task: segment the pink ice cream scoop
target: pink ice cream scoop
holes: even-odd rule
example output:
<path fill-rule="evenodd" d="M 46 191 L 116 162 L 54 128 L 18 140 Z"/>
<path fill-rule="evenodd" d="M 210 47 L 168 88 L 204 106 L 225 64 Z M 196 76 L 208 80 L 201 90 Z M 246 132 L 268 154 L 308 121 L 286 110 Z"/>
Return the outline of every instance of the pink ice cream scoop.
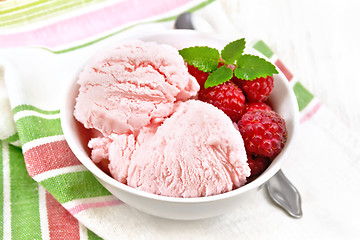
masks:
<path fill-rule="evenodd" d="M 211 105 L 197 100 L 189 100 L 178 105 L 174 113 L 155 130 L 148 130 L 138 135 L 142 139 L 136 140 L 130 135 L 122 135 L 112 139 L 113 141 L 109 146 L 110 172 L 115 179 L 128 185 L 148 192 L 165 196 L 178 197 L 197 197 L 208 196 L 227 192 L 242 186 L 246 183 L 246 178 L 250 175 L 250 171 L 242 138 L 239 132 L 235 128 L 230 120 L 222 111 Z"/>
<path fill-rule="evenodd" d="M 126 184 L 127 182 L 128 170 L 133 154 L 139 147 L 141 145 L 151 137 L 154 135 L 160 123 L 156 124 L 153 124 L 143 128 L 141 130 L 137 136 L 133 134 L 112 134 L 108 136 L 104 137 L 97 137 L 93 138 L 89 141 L 88 146 L 92 149 L 91 154 L 91 158 L 94 163 L 109 162 L 108 168 L 113 178 L 117 180 L 122 183 Z"/>
<path fill-rule="evenodd" d="M 86 128 L 93 128 L 98 130 L 104 135 L 130 133 L 138 133 L 141 128 L 149 124 L 160 122 L 174 111 L 174 103 L 179 100 L 184 101 L 195 95 L 199 89 L 197 81 L 189 74 L 182 58 L 176 49 L 167 45 L 162 45 L 152 42 L 132 41 L 120 44 L 115 47 L 103 50 L 88 63 L 80 74 L 78 82 L 80 86 L 79 94 L 76 100 L 74 115 Z"/>

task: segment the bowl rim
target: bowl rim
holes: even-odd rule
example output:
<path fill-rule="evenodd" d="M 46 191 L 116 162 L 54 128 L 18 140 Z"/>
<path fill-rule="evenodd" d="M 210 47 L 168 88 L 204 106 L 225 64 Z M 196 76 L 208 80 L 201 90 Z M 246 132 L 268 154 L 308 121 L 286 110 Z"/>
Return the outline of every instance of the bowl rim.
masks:
<path fill-rule="evenodd" d="M 151 193 L 138 189 L 133 188 L 125 184 L 119 182 L 105 173 L 96 166 L 85 152 L 76 147 L 77 143 L 73 137 L 74 133 L 71 127 L 71 121 L 77 122 L 73 115 L 74 99 L 68 96 L 74 96 L 73 92 L 78 92 L 79 85 L 76 80 L 78 75 L 87 61 L 85 61 L 74 74 L 65 89 L 64 99 L 61 106 L 60 111 L 61 126 L 63 130 L 64 136 L 70 148 L 78 160 L 98 179 L 115 188 L 140 197 L 161 201 L 186 204 L 211 202 L 233 197 L 259 187 L 268 181 L 274 175 L 278 172 L 289 154 L 291 148 L 298 132 L 299 118 L 299 113 L 298 106 L 295 94 L 287 79 L 280 69 L 278 74 L 276 74 L 285 85 L 291 101 L 292 110 L 291 115 L 293 120 L 292 124 L 291 137 L 287 139 L 284 147 L 277 157 L 275 161 L 259 176 L 251 182 L 243 186 L 228 192 L 210 196 L 202 197 L 186 198 L 163 196 Z M 221 38 L 212 34 L 199 32 L 195 30 L 190 30 L 175 29 L 171 30 L 165 30 L 149 33 L 133 34 L 119 40 L 134 39 L 141 39 L 147 37 L 159 37 L 163 35 L 175 37 L 180 35 L 183 37 L 203 37 L 217 40 L 229 43 L 229 39 Z M 275 64 L 258 51 L 254 49 L 260 56 Z M 72 112 L 68 109 L 72 104 Z"/>

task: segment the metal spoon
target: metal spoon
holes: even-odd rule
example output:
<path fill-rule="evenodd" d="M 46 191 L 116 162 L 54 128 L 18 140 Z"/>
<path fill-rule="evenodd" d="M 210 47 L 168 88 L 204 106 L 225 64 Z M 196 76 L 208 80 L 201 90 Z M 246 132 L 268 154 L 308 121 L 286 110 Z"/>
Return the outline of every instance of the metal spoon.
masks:
<path fill-rule="evenodd" d="M 302 217 L 302 213 L 301 200 L 300 194 L 293 184 L 289 181 L 283 173 L 281 168 L 276 174 L 265 183 L 265 186 L 270 197 L 274 202 L 287 211 L 289 215 L 293 217 L 298 218 Z"/>
<path fill-rule="evenodd" d="M 192 17 L 191 13 L 187 12 L 184 13 L 178 16 L 175 22 L 174 28 L 177 29 L 189 29 L 193 30 L 195 29 L 192 22 Z"/>
<path fill-rule="evenodd" d="M 274 176 L 265 183 L 266 188 L 269 195 L 272 200 L 286 211 L 291 216 L 299 219 L 302 215 L 301 200 L 300 194 L 293 184 L 287 179 L 280 169 Z M 186 12 L 178 16 L 175 22 L 175 29 L 195 29 L 192 22 L 192 17 L 191 13 Z"/>

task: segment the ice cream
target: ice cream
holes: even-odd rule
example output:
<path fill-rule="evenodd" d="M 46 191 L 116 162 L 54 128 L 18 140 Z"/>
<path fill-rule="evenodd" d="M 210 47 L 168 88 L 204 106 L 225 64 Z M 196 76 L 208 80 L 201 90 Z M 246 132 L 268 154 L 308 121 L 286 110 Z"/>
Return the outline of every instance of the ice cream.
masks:
<path fill-rule="evenodd" d="M 179 104 L 175 111 L 157 130 L 154 135 L 140 145 L 133 153 L 128 170 L 127 185 L 164 196 L 187 197 L 197 197 L 213 195 L 230 191 L 245 184 L 246 178 L 250 173 L 246 160 L 246 155 L 241 135 L 233 126 L 232 122 L 222 111 L 211 105 L 197 100 L 190 100 L 184 103 Z"/>
<path fill-rule="evenodd" d="M 119 44 L 118 46 L 106 49 L 96 55 L 85 67 L 79 76 L 80 87 L 74 114 L 77 119 L 87 128 L 94 128 L 106 135 L 113 133 L 119 134 L 126 133 L 137 133 L 142 127 L 154 122 L 160 122 L 173 112 L 174 104 L 176 100 L 186 100 L 195 95 L 199 89 L 197 81 L 188 72 L 183 60 L 176 49 L 166 45 L 162 45 L 151 42 L 132 41 Z"/>
<path fill-rule="evenodd" d="M 79 77 L 80 87 L 74 113 L 75 117 L 88 129 L 95 129 L 102 133 L 91 139 L 88 145 L 92 150 L 91 157 L 95 163 L 107 163 L 111 176 L 115 179 L 134 188 L 165 196 L 178 197 L 202 197 L 228 192 L 245 184 L 250 171 L 242 137 L 229 118 L 219 109 L 207 103 L 192 99 L 200 88 L 196 80 L 189 74 L 182 58 L 175 49 L 169 46 L 136 41 L 119 45 L 115 49 L 102 52 L 89 62 Z"/>
<path fill-rule="evenodd" d="M 109 167 L 111 175 L 117 180 L 130 186 L 149 192 L 165 196 L 180 197 L 197 197 L 213 195 L 230 191 L 245 184 L 247 178 L 250 174 L 250 170 L 247 164 L 247 159 L 242 137 L 231 121 L 222 111 L 211 105 L 197 100 L 190 100 L 185 102 L 178 103 L 173 114 L 160 125 L 153 125 L 143 128 L 137 137 L 132 134 L 113 134 L 107 137 L 93 138 L 89 144 L 93 151 L 92 159 L 96 162 L 109 159 Z"/>

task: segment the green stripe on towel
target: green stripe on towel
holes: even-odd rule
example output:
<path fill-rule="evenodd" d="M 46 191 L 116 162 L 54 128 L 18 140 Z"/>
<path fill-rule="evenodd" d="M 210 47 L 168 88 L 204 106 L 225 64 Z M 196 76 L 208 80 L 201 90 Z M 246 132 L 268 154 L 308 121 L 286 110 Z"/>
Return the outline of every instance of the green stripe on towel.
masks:
<path fill-rule="evenodd" d="M 32 105 L 22 104 L 24 105 L 19 105 L 15 107 L 12 111 L 14 115 L 19 112 L 22 111 L 28 110 L 37 112 L 43 114 L 51 115 L 60 113 L 60 110 L 43 110 Z"/>
<path fill-rule="evenodd" d="M 83 171 L 79 172 L 75 172 L 59 175 L 45 180 L 40 183 L 61 203 L 65 203 L 77 199 L 88 198 L 102 196 L 111 195 L 94 177 L 91 172 L 87 171 Z"/>
<path fill-rule="evenodd" d="M 14 134 L 9 137 L 5 139 L 6 142 L 11 143 L 15 142 L 19 140 L 19 136 L 18 133 L 16 133 Z"/>
<path fill-rule="evenodd" d="M 12 4 L 12 6 L 10 7 L 5 8 L 5 6 L 2 8 L 6 10 L 0 10 L 0 14 L 6 14 L 13 13 L 13 12 L 26 10 L 26 9 L 35 7 L 35 6 L 43 4 L 47 2 L 49 2 L 52 0 L 34 0 L 36 1 L 31 1 L 27 3 L 21 1 L 16 4 Z"/>
<path fill-rule="evenodd" d="M 43 0 L 34 2 L 18 7 L 7 9 L 0 12 L 0 28 L 7 28 L 25 25 L 33 22 L 46 19 L 71 11 L 75 9 L 82 8 L 97 2 L 102 2 L 105 0 L 84 0 L 80 1 L 74 0 L 69 1 L 57 0 Z"/>
<path fill-rule="evenodd" d="M 3 232 L 3 225 L 4 221 L 3 216 L 4 218 L 4 198 L 3 200 L 4 192 L 4 188 L 3 169 L 3 151 L 2 147 L 3 141 L 0 141 L 0 184 L 1 182 L 0 187 L 0 239 L 4 239 Z"/>
<path fill-rule="evenodd" d="M 40 213 L 39 212 L 39 202 L 38 183 L 33 180 L 27 173 L 24 160 L 21 149 L 11 145 L 9 145 L 10 171 L 11 192 L 10 196 L 11 200 L 11 224 L 12 240 L 20 239 L 18 240 L 29 239 L 41 239 Z"/>
<path fill-rule="evenodd" d="M 20 1 L 3 1 L 1 4 L 1 8 L 4 9 L 0 11 L 0 14 L 8 12 L 12 10 L 13 9 L 20 9 L 28 5 L 34 3 L 32 2 L 36 2 L 39 0 L 24 0 Z"/>
<path fill-rule="evenodd" d="M 293 89 L 297 99 L 299 108 L 299 111 L 303 110 L 311 101 L 314 97 L 300 82 L 296 82 L 294 86 L 293 85 Z"/>
<path fill-rule="evenodd" d="M 254 44 L 253 47 L 255 49 L 261 53 L 265 56 L 270 59 L 274 53 L 273 52 L 262 40 L 260 40 Z"/>
<path fill-rule="evenodd" d="M 39 139 L 40 138 L 54 136 L 64 134 L 61 127 L 61 123 L 59 118 L 53 119 L 46 119 L 41 117 L 35 116 L 27 116 L 23 117 L 16 121 L 17 128 L 21 139 L 21 143 L 24 144 L 33 140 Z"/>
<path fill-rule="evenodd" d="M 4 10 L 0 10 L 0 14 L 7 14 L 16 12 L 20 11 L 24 13 L 34 13 L 38 11 L 36 11 L 39 7 L 42 9 L 47 10 L 49 6 L 51 7 L 55 6 L 68 5 L 69 2 L 81 2 L 82 4 L 92 2 L 98 2 L 102 0 L 84 0 L 80 1 L 76 0 L 69 1 L 59 0 L 53 1 L 55 0 L 37 0 L 35 1 L 30 2 L 20 5 L 21 1 L 16 4 L 17 5 L 11 4 L 14 6 L 12 7 L 8 7 Z"/>
<path fill-rule="evenodd" d="M 88 240 L 102 240 L 102 238 L 101 238 L 94 233 L 88 229 L 87 228 Z"/>

